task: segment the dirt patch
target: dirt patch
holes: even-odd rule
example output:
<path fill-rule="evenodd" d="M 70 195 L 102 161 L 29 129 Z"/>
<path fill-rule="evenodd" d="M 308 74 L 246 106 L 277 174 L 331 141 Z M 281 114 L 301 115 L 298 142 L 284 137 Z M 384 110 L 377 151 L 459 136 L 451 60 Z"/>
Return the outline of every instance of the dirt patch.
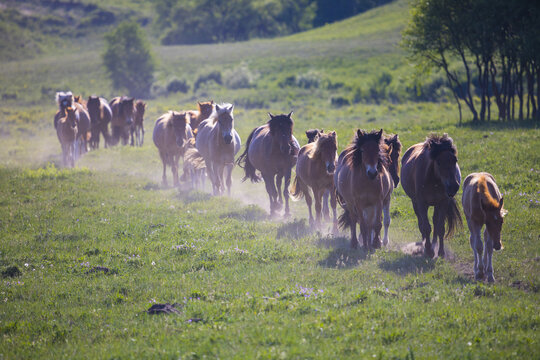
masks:
<path fill-rule="evenodd" d="M 10 278 L 21 276 L 22 274 L 22 273 L 18 268 L 17 266 L 11 266 L 3 270 L 1 274 L 3 278 L 5 278 L 12 277 Z"/>

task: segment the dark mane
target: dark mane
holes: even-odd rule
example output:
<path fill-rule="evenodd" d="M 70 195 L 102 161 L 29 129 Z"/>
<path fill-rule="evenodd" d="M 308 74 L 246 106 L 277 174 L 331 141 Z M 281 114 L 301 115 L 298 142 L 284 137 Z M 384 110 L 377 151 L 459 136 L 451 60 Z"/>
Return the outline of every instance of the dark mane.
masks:
<path fill-rule="evenodd" d="M 454 144 L 452 139 L 446 133 L 441 136 L 434 134 L 432 134 L 426 138 L 424 145 L 424 149 L 429 150 L 429 155 L 432 160 L 436 159 L 441 153 L 445 151 L 449 151 L 457 157 L 457 149 Z"/>
<path fill-rule="evenodd" d="M 325 151 L 334 151 L 334 153 L 337 149 L 337 139 L 335 133 L 334 133 L 333 137 L 330 132 L 329 134 L 320 134 L 320 138 L 319 136 L 317 140 L 315 140 L 316 145 L 313 153 L 312 158 L 316 158 L 320 156 L 320 154 L 324 152 Z"/>
<path fill-rule="evenodd" d="M 308 143 L 310 143 L 316 141 L 316 137 L 325 132 L 324 131 L 324 130 L 315 129 L 312 129 L 305 131 L 305 133 L 308 139 Z"/>
<path fill-rule="evenodd" d="M 383 150 L 381 146 L 382 138 L 382 132 L 375 130 L 371 131 L 370 133 L 366 133 L 362 136 L 358 136 L 358 133 L 362 131 L 363 133 L 363 130 L 358 129 L 356 134 L 352 141 L 345 150 L 344 161 L 348 164 L 353 167 L 357 167 L 361 166 L 362 162 L 362 146 L 368 142 L 373 141 L 377 142 L 379 146 L 379 161 L 378 166 L 380 170 L 381 165 L 382 166 L 387 164 L 388 160 L 387 154 Z"/>
<path fill-rule="evenodd" d="M 290 129 L 290 130 L 292 134 L 293 125 L 294 123 L 292 119 L 286 114 L 280 114 L 282 115 L 271 116 L 271 118 L 267 123 L 270 129 L 270 133 L 273 134 L 279 133 L 283 131 L 282 129 Z"/>
<path fill-rule="evenodd" d="M 393 151 L 398 151 L 396 152 L 400 153 L 402 149 L 402 145 L 397 135 L 390 135 L 384 139 L 385 144 L 389 146 L 390 145 L 392 144 Z"/>

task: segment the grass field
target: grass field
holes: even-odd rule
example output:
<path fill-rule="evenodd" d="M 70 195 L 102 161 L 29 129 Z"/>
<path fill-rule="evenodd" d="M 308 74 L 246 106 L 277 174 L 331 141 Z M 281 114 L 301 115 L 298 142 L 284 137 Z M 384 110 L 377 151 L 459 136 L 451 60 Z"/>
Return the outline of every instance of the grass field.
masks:
<path fill-rule="evenodd" d="M 0 303 L 0 359 L 62 358 L 303 359 L 462 359 L 537 358 L 539 353 L 540 301 L 540 154 L 540 131 L 534 122 L 457 126 L 457 108 L 451 103 L 353 103 L 348 106 L 331 106 L 332 96 L 350 97 L 354 89 L 370 82 L 383 71 L 390 71 L 394 82 L 406 82 L 413 72 L 397 45 L 407 12 L 406 2 L 396 2 L 333 25 L 284 38 L 217 45 L 154 47 L 160 64 L 157 80 L 163 87 L 172 76 L 193 82 L 199 75 L 246 66 L 257 76 L 251 88 L 233 90 L 208 83 L 195 92 L 160 96 L 148 101 L 145 144 L 142 148 L 119 147 L 91 152 L 79 160 L 77 169 L 61 169 L 61 151 L 51 122 L 56 108 L 50 91 L 70 88 L 74 93 L 114 95 L 100 62 L 101 41 L 88 38 L 89 48 L 76 43 L 34 59 L 12 61 L 0 65 L 0 87 L 4 93 L 17 93 L 17 98 L 0 102 Z M 473 281 L 473 257 L 465 225 L 447 244 L 450 257 L 434 260 L 402 252 L 402 247 L 421 238 L 411 204 L 400 186 L 394 191 L 391 208 L 390 247 L 371 253 L 349 249 L 348 233 L 337 236 L 312 231 L 307 224 L 305 203 L 292 203 L 292 219 L 268 219 L 268 201 L 262 184 L 240 183 L 241 172 L 235 168 L 232 198 L 212 197 L 208 193 L 160 187 L 161 163 L 150 136 L 155 118 L 169 109 L 186 109 L 207 98 L 235 103 L 235 124 L 244 141 L 253 127 L 266 121 L 268 111 L 279 113 L 294 110 L 295 136 L 305 144 L 304 130 L 315 126 L 337 131 L 340 150 L 345 147 L 357 127 L 398 133 L 405 149 L 422 140 L 431 132 L 449 133 L 456 142 L 463 177 L 474 171 L 492 172 L 504 196 L 508 214 L 503 229 L 504 250 L 494 254 L 495 285 Z M 343 85 L 306 88 L 282 85 L 288 76 L 315 72 L 321 82 Z M 178 303 L 179 314 L 150 315 L 145 312 L 154 303 Z M 97 266 L 109 268 L 109 273 L 91 270 Z M 136 7 L 136 1 L 117 6 Z"/>

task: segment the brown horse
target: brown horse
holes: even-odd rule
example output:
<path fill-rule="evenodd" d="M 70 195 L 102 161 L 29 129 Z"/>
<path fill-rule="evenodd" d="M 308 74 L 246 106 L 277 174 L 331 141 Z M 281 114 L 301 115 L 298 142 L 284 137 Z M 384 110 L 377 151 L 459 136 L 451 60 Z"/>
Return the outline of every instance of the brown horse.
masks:
<path fill-rule="evenodd" d="M 196 130 L 201 122 L 207 119 L 212 113 L 214 109 L 214 104 L 213 100 L 205 102 L 198 102 L 198 110 L 192 110 L 188 111 L 191 118 L 191 123 L 192 129 L 196 134 Z"/>
<path fill-rule="evenodd" d="M 178 173 L 178 167 L 179 159 L 183 156 L 185 143 L 193 136 L 191 128 L 189 124 L 189 116 L 184 112 L 169 111 L 168 113 L 164 114 L 156 120 L 153 133 L 153 139 L 154 143 L 158 149 L 163 165 L 162 184 L 167 187 L 166 170 L 167 165 L 171 166 L 171 170 L 173 177 L 173 182 L 174 186 L 179 186 Z"/>
<path fill-rule="evenodd" d="M 122 145 L 127 145 L 129 138 L 129 131 L 130 127 L 133 122 L 134 111 L 134 99 L 123 96 L 114 98 L 110 101 L 110 105 L 112 112 L 111 128 L 112 127 L 111 145 L 116 145 L 122 138 Z"/>
<path fill-rule="evenodd" d="M 434 229 L 433 236 L 433 244 L 437 244 L 437 238 L 441 239 L 438 252 L 439 257 L 444 257 L 445 220 L 448 224 L 447 237 L 453 235 L 457 227 L 461 225 L 461 217 L 454 196 L 460 188 L 461 175 L 457 160 L 457 150 L 451 138 L 445 133 L 443 136 L 432 135 L 428 137 L 424 143 L 419 143 L 412 146 L 407 150 L 402 159 L 401 180 L 404 191 L 411 198 L 414 210 L 418 220 L 418 225 L 425 245 L 424 252 L 428 257 L 434 257 L 434 251 L 430 240 L 431 230 L 428 215 L 428 208 L 434 205 L 433 222 Z"/>
<path fill-rule="evenodd" d="M 130 127 L 130 145 L 132 146 L 136 145 L 137 146 L 142 146 L 144 141 L 144 124 L 143 124 L 146 107 L 146 103 L 141 100 L 137 100 L 135 104 L 133 122 Z"/>
<path fill-rule="evenodd" d="M 394 188 L 398 186 L 399 182 L 399 172 L 400 168 L 399 157 L 402 149 L 402 145 L 397 134 L 395 135 L 385 136 L 384 141 L 384 149 L 387 156 L 387 170 L 391 176 Z M 384 226 L 383 246 L 387 246 L 389 241 L 388 234 L 388 230 L 391 222 L 390 211 L 390 201 L 393 190 L 391 187 L 387 196 L 383 202 L 383 212 L 384 218 L 383 222 Z"/>
<path fill-rule="evenodd" d="M 78 132 L 78 118 L 75 109 L 69 106 L 64 109 L 66 114 L 58 119 L 56 129 L 58 138 L 62 148 L 63 160 L 63 165 L 69 167 L 74 167 L 76 158 L 78 154 L 77 144 Z"/>
<path fill-rule="evenodd" d="M 334 233 L 337 229 L 336 199 L 335 196 L 333 175 L 337 158 L 337 136 L 335 131 L 326 134 L 322 133 L 317 134 L 314 142 L 309 143 L 301 148 L 298 157 L 296 167 L 296 176 L 291 189 L 291 196 L 296 200 L 305 197 L 309 212 L 309 221 L 310 225 L 314 224 L 319 228 L 321 224 L 321 202 L 324 193 L 330 192 L 330 199 L 333 212 Z M 309 191 L 310 187 L 312 191 L 315 199 L 315 207 L 316 221 L 314 222 L 311 208 L 312 200 Z"/>
<path fill-rule="evenodd" d="M 230 196 L 232 181 L 232 172 L 234 165 L 234 158 L 241 146 L 241 141 L 239 136 L 234 127 L 233 104 L 224 104 L 220 105 L 216 104 L 215 108 L 210 117 L 199 124 L 196 139 L 196 145 L 197 149 L 205 161 L 208 175 L 212 183 L 214 195 L 220 195 L 224 193 L 225 185 L 225 180 L 228 193 Z"/>
<path fill-rule="evenodd" d="M 86 109 L 86 105 L 80 98 L 80 96 L 74 97 L 71 91 L 66 92 L 56 92 L 56 101 L 60 109 L 56 113 L 54 119 L 55 130 L 59 119 L 66 116 L 65 108 L 72 107 L 75 111 L 75 115 L 77 119 L 78 134 L 77 143 L 77 156 L 86 153 L 88 150 L 87 144 L 90 137 L 90 117 Z"/>
<path fill-rule="evenodd" d="M 192 188 L 197 189 L 204 189 L 206 173 L 206 165 L 204 159 L 200 154 L 196 148 L 195 142 L 196 144 L 195 138 L 190 138 L 185 144 L 184 151 L 183 174 L 191 179 Z"/>
<path fill-rule="evenodd" d="M 325 219 L 328 220 L 330 219 L 329 209 L 328 202 L 330 195 L 330 191 L 325 191 L 323 195 L 322 206 L 322 213 Z M 324 131 L 323 129 L 319 130 L 320 129 L 310 129 L 306 131 L 305 132 L 306 136 L 308 140 L 308 144 L 316 141 L 317 139 Z"/>
<path fill-rule="evenodd" d="M 343 228 L 350 227 L 351 233 L 351 247 L 356 248 L 358 244 L 356 236 L 356 223 L 359 223 L 365 249 L 377 248 L 381 247 L 380 234 L 382 226 L 381 216 L 384 202 L 393 187 L 392 179 L 386 168 L 388 157 L 382 141 L 382 130 L 368 133 L 359 129 L 351 144 L 341 153 L 338 159 L 336 171 L 334 175 L 334 181 L 339 202 L 345 211 L 340 217 L 339 221 Z"/>
<path fill-rule="evenodd" d="M 110 140 L 110 136 L 108 127 L 112 117 L 112 111 L 106 99 L 96 96 L 89 96 L 87 103 L 87 107 L 91 123 L 91 130 L 90 147 L 93 149 L 99 149 L 100 133 L 104 136 L 105 149 L 107 147 Z"/>
<path fill-rule="evenodd" d="M 294 121 L 291 119 L 292 112 L 287 115 L 283 114 L 275 116 L 269 113 L 270 119 L 267 123 L 254 129 L 248 137 L 244 153 L 238 158 L 237 163 L 244 168 L 245 175 L 243 181 L 249 178 L 252 182 L 256 182 L 260 181 L 260 177 L 256 174 L 256 170 L 259 170 L 265 183 L 266 188 L 270 201 L 270 211 L 271 215 L 280 209 L 283 203 L 283 199 L 281 193 L 281 184 L 284 177 L 285 180 L 284 185 L 283 196 L 285 199 L 285 216 L 290 216 L 289 203 L 289 187 L 292 167 L 295 165 L 300 147 L 297 140 L 292 134 Z"/>
<path fill-rule="evenodd" d="M 492 259 L 493 249 L 498 250 L 504 249 L 501 242 L 501 232 L 503 223 L 503 219 L 507 212 L 503 207 L 503 197 L 498 188 L 492 175 L 488 173 L 472 173 L 465 179 L 463 187 L 462 204 L 470 232 L 470 244 L 474 253 L 474 271 L 476 280 L 482 280 L 486 273 L 488 282 L 494 282 Z M 486 227 L 484 231 L 485 253 L 484 251 L 481 236 L 481 230 L 485 223 Z"/>

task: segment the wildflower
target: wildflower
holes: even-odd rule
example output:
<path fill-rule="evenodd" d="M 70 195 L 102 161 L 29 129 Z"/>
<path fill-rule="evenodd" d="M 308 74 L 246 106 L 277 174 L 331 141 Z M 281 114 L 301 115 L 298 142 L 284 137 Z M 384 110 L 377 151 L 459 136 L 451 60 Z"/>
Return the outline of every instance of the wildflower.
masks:
<path fill-rule="evenodd" d="M 29 267 L 29 264 L 27 263 L 24 264 L 25 267 Z"/>
<path fill-rule="evenodd" d="M 153 267 L 155 264 L 155 262 L 153 260 L 151 264 Z"/>

